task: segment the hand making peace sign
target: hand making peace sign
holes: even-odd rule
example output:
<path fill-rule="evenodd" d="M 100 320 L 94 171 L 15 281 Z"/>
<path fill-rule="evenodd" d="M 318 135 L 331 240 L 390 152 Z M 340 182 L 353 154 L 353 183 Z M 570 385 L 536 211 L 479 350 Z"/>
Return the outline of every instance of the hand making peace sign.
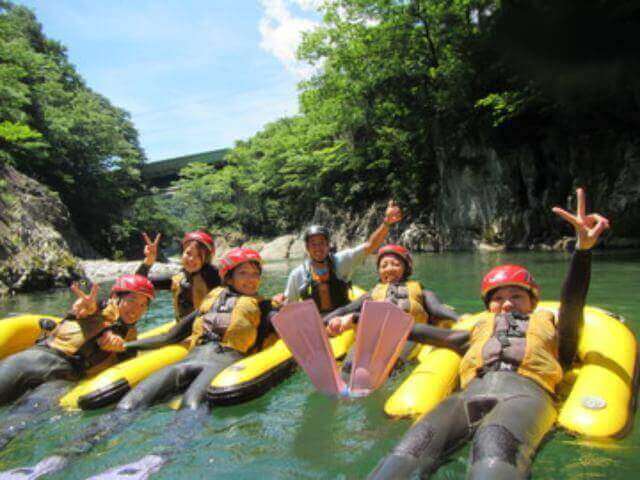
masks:
<path fill-rule="evenodd" d="M 150 267 L 155 263 L 157 257 L 159 242 L 161 238 L 161 234 L 157 234 L 154 241 L 152 242 L 147 234 L 143 231 L 142 235 L 145 242 L 144 253 L 145 257 L 144 264 Z"/>
<path fill-rule="evenodd" d="M 554 207 L 552 211 L 569 223 L 573 225 L 577 235 L 577 243 L 576 248 L 580 250 L 588 250 L 595 246 L 601 234 L 610 227 L 609 220 L 598 213 L 586 214 L 586 202 L 584 188 L 579 188 L 576 190 L 577 198 L 577 211 L 575 215 L 559 207 Z"/>
<path fill-rule="evenodd" d="M 93 283 L 89 294 L 84 293 L 77 282 L 74 282 L 70 287 L 71 291 L 77 296 L 77 300 L 73 304 L 71 309 L 73 313 L 78 319 L 85 318 L 95 313 L 98 309 L 97 296 L 98 298 L 99 288 L 98 284 Z"/>

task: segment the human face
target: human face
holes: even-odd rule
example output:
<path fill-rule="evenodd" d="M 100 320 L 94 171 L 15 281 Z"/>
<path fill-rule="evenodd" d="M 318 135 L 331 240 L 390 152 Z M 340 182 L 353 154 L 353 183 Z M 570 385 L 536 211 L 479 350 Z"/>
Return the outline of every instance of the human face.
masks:
<path fill-rule="evenodd" d="M 387 254 L 388 255 L 383 255 L 379 263 L 378 272 L 381 282 L 386 284 L 400 282 L 403 278 L 405 270 L 405 265 L 403 261 L 395 255 Z"/>
<path fill-rule="evenodd" d="M 204 265 L 204 254 L 202 248 L 197 241 L 192 241 L 185 244 L 181 259 L 184 270 L 190 273 L 194 273 L 202 269 Z"/>
<path fill-rule="evenodd" d="M 505 286 L 497 289 L 493 294 L 489 303 L 489 310 L 493 313 L 508 313 L 513 311 L 524 314 L 529 314 L 534 310 L 535 306 L 528 291 L 520 287 L 514 286 Z"/>
<path fill-rule="evenodd" d="M 119 298 L 118 309 L 120 317 L 126 324 L 134 324 L 142 317 L 147 310 L 149 302 L 149 299 L 144 295 L 137 293 L 129 293 Z"/>
<path fill-rule="evenodd" d="M 253 296 L 257 294 L 259 288 L 261 277 L 261 269 L 253 262 L 245 262 L 234 269 L 231 273 L 231 277 L 227 280 L 227 284 L 234 288 L 239 294 Z"/>
<path fill-rule="evenodd" d="M 306 245 L 307 251 L 310 255 L 311 259 L 317 262 L 324 262 L 328 256 L 330 251 L 329 243 L 327 239 L 324 235 L 319 234 L 317 235 L 313 235 L 308 238 Z"/>

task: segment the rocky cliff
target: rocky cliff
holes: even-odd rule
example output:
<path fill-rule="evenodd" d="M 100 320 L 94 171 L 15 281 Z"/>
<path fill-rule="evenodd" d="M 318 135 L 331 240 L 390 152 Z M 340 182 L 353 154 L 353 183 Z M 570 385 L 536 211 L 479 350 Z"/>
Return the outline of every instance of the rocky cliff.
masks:
<path fill-rule="evenodd" d="M 25 292 L 63 286 L 84 275 L 76 255 L 91 256 L 95 255 L 92 249 L 76 232 L 71 222 L 68 209 L 61 201 L 57 194 L 39 183 L 8 166 L 0 165 L 0 293 Z"/>
<path fill-rule="evenodd" d="M 388 241 L 398 241 L 415 251 L 530 249 L 549 250 L 564 250 L 572 247 L 572 229 L 550 212 L 553 206 L 558 205 L 575 210 L 575 187 L 584 186 L 587 191 L 589 209 L 605 214 L 612 221 L 612 229 L 603 236 L 600 246 L 604 248 L 640 248 L 640 147 L 633 141 L 591 136 L 584 144 L 554 138 L 537 144 L 498 151 L 490 147 L 462 146 L 453 151 L 442 149 L 441 158 L 437 158 L 437 181 L 429 192 L 415 192 L 428 198 L 433 208 L 427 211 L 413 211 L 405 208 L 406 220 L 391 230 Z M 326 204 L 318 205 L 311 223 L 325 224 L 332 229 L 336 246 L 341 248 L 364 240 L 381 221 L 386 203 L 382 201 L 358 212 L 351 212 Z M 301 245 L 299 232 L 276 239 L 265 247 L 270 258 L 293 258 L 301 256 Z"/>

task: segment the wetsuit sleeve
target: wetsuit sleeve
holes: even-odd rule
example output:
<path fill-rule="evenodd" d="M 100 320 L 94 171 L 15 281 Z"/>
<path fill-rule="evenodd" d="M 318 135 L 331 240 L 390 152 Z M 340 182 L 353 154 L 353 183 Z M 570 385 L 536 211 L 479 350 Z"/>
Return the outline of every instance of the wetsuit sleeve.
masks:
<path fill-rule="evenodd" d="M 469 331 L 463 330 L 455 330 L 436 327 L 426 324 L 421 323 L 413 326 L 409 336 L 409 340 L 438 347 L 448 348 L 462 354 L 468 349 L 471 336 Z"/>
<path fill-rule="evenodd" d="M 576 355 L 579 335 L 583 322 L 583 311 L 590 282 L 591 264 L 591 250 L 576 250 L 572 256 L 569 268 L 562 288 L 561 303 L 558 316 L 559 359 L 564 369 L 570 367 Z"/>
<path fill-rule="evenodd" d="M 172 274 L 163 274 L 161 275 L 157 274 L 149 275 L 150 267 L 142 262 L 136 270 L 135 274 L 141 275 L 147 277 L 153 285 L 155 289 L 162 290 L 170 290 L 172 285 Z"/>
<path fill-rule="evenodd" d="M 324 323 L 328 324 L 330 320 L 338 316 L 345 315 L 350 313 L 354 313 L 354 323 L 358 323 L 360 312 L 363 304 L 365 300 L 370 299 L 370 295 L 366 294 L 342 307 L 338 308 L 323 318 Z"/>
<path fill-rule="evenodd" d="M 430 317 L 445 320 L 451 320 L 458 321 L 459 315 L 449 307 L 443 304 L 433 291 L 423 290 L 423 299 L 426 310 Z"/>
<path fill-rule="evenodd" d="M 202 271 L 202 275 L 208 288 L 211 289 L 215 288 L 221 285 L 221 281 L 218 269 L 212 265 L 208 264 L 203 267 Z"/>
<path fill-rule="evenodd" d="M 194 321 L 201 313 L 197 310 L 184 317 L 166 333 L 159 335 L 130 342 L 125 342 L 125 348 L 128 350 L 148 350 L 157 348 L 178 342 L 188 337 L 191 332 Z"/>
<path fill-rule="evenodd" d="M 260 324 L 258 327 L 258 334 L 255 346 L 258 350 L 262 349 L 264 342 L 271 334 L 276 333 L 272 321 L 273 317 L 280 311 L 272 305 L 270 300 L 264 300 L 260 302 L 261 319 Z"/>

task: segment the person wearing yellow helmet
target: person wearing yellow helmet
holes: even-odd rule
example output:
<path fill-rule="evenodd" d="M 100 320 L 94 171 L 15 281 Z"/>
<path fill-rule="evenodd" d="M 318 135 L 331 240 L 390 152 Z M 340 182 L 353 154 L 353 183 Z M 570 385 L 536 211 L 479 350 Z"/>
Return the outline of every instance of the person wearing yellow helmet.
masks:
<path fill-rule="evenodd" d="M 472 439 L 469 474 L 468 478 L 506 480 L 528 478 L 532 459 L 542 439 L 555 422 L 557 411 L 554 402 L 555 390 L 563 375 L 563 368 L 569 368 L 575 359 L 579 332 L 590 279 L 591 250 L 604 230 L 609 228 L 609 221 L 600 214 L 586 214 L 584 190 L 577 189 L 577 214 L 572 214 L 558 207 L 552 210 L 573 226 L 577 235 L 577 243 L 562 290 L 558 315 L 546 310 L 535 311 L 541 291 L 529 271 L 519 265 L 504 265 L 496 267 L 486 274 L 481 285 L 481 296 L 487 310 L 469 333 L 463 330 L 446 330 L 424 324 L 414 326 L 410 338 L 420 342 L 453 349 L 464 355 L 460 367 L 461 390 L 443 401 L 438 407 L 415 423 L 391 453 L 381 461 L 369 478 L 377 480 L 411 478 L 418 472 L 424 478 L 441 464 L 448 452 L 468 440 Z"/>

